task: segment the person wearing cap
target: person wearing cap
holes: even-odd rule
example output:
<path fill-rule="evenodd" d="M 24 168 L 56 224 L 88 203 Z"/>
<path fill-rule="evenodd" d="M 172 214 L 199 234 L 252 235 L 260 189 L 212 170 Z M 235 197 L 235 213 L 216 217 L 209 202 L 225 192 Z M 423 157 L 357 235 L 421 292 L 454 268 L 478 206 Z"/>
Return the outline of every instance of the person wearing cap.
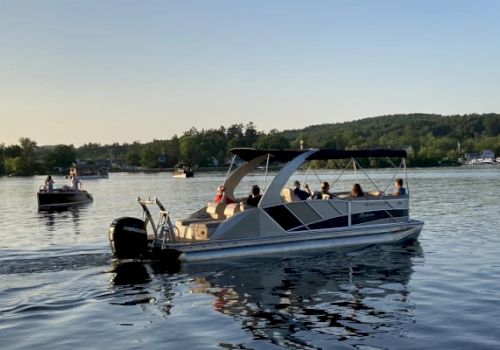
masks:
<path fill-rule="evenodd" d="M 294 184 L 294 188 L 293 192 L 296 197 L 301 200 L 305 200 L 309 198 L 311 196 L 311 192 L 307 183 L 306 185 L 305 183 L 304 188 L 305 190 L 300 189 L 301 185 L 299 181 L 295 181 Z"/>
<path fill-rule="evenodd" d="M 326 181 L 325 180 L 322 184 L 320 194 L 323 199 L 330 199 L 337 196 L 330 192 L 330 186 L 328 182 Z"/>
<path fill-rule="evenodd" d="M 262 197 L 262 196 L 260 193 L 260 189 L 258 185 L 253 185 L 252 188 L 251 193 L 246 200 L 245 203 L 249 205 L 249 206 L 253 206 L 256 207 L 260 201 Z"/>

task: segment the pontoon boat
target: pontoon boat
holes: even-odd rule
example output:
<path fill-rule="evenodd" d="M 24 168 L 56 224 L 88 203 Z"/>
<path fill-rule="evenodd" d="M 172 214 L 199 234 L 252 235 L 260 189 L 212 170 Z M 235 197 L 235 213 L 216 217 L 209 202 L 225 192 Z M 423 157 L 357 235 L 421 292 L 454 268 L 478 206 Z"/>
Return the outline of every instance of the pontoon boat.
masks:
<path fill-rule="evenodd" d="M 410 196 L 408 185 L 404 195 L 388 194 L 386 189 L 393 184 L 399 171 L 406 173 L 406 151 L 387 149 L 346 151 L 325 149 L 293 150 L 276 151 L 238 148 L 230 150 L 233 156 L 232 168 L 237 157 L 246 162 L 229 172 L 223 184 L 229 197 L 234 199 L 235 203 L 228 204 L 211 202 L 185 219 L 172 223 L 168 212 L 158 199 L 148 200 L 138 198 L 144 212 L 144 219 L 125 217 L 114 220 L 109 229 L 109 237 L 113 252 L 119 258 L 159 257 L 179 261 L 193 261 L 252 255 L 283 253 L 308 250 L 326 250 L 357 247 L 375 244 L 396 243 L 416 239 L 425 223 L 410 218 L 409 210 Z M 364 171 L 358 159 L 382 159 L 393 166 L 396 170 L 385 187 L 381 187 L 367 175 L 372 191 L 366 191 L 364 197 L 351 197 L 348 192 L 336 192 L 333 198 L 314 197 L 307 200 L 298 200 L 287 185 L 288 181 L 303 164 L 311 164 L 310 161 L 324 161 L 331 160 L 353 166 L 356 172 Z M 257 207 L 248 207 L 235 197 L 235 189 L 244 177 L 264 162 L 267 170 L 271 161 L 284 164 L 267 187 Z M 155 222 L 149 209 L 150 203 L 159 207 L 159 221 Z"/>

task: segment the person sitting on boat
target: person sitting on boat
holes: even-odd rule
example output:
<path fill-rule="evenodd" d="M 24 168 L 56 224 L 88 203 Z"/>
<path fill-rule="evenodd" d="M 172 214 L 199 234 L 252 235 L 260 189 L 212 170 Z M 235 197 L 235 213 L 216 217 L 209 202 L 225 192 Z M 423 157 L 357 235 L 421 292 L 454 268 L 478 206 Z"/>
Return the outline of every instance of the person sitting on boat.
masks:
<path fill-rule="evenodd" d="M 256 207 L 260 201 L 262 197 L 262 196 L 260 193 L 260 189 L 258 185 L 253 185 L 252 188 L 251 193 L 246 200 L 245 203 L 249 205 L 250 206 Z"/>
<path fill-rule="evenodd" d="M 320 195 L 322 199 L 330 199 L 337 196 L 330 192 L 330 184 L 326 181 L 325 180 L 322 184 Z"/>
<path fill-rule="evenodd" d="M 50 175 L 48 175 L 46 180 L 45 182 L 44 191 L 49 192 L 53 191 L 53 184 L 55 183 Z"/>
<path fill-rule="evenodd" d="M 214 199 L 214 202 L 217 203 L 224 203 L 231 204 L 229 203 L 234 203 L 236 202 L 226 195 L 225 186 L 222 185 L 218 187 L 216 195 Z"/>
<path fill-rule="evenodd" d="M 305 184 L 304 187 L 305 190 L 300 189 L 301 185 L 299 181 L 295 181 L 294 184 L 294 188 L 293 192 L 296 197 L 301 200 L 305 200 L 311 197 L 312 194 L 310 189 L 309 188 L 308 184 Z"/>
<path fill-rule="evenodd" d="M 353 197 L 364 197 L 365 195 L 360 185 L 361 184 L 355 183 L 352 188 L 350 196 Z"/>
<path fill-rule="evenodd" d="M 395 182 L 395 190 L 393 194 L 391 194 L 397 196 L 406 195 L 406 190 L 403 186 L 403 180 L 402 178 L 398 178 Z"/>

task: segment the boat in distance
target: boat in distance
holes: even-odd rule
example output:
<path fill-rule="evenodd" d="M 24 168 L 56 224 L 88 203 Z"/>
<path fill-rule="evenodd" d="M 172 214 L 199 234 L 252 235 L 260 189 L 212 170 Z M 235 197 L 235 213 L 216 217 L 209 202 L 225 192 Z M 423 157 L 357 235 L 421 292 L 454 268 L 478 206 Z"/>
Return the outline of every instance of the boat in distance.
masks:
<path fill-rule="evenodd" d="M 386 193 L 387 189 L 401 169 L 406 174 L 406 151 L 389 149 L 353 150 L 312 149 L 304 150 L 261 150 L 246 148 L 236 148 L 229 151 L 233 154 L 233 161 L 222 186 L 230 201 L 209 203 L 186 218 L 172 223 L 169 212 L 158 199 L 148 200 L 137 198 L 144 212 L 143 218 L 123 217 L 115 219 L 109 227 L 109 238 L 113 254 L 118 258 L 157 258 L 185 262 L 254 255 L 284 253 L 312 250 L 330 250 L 365 246 L 375 244 L 388 244 L 416 240 L 425 223 L 411 218 L 409 212 L 410 195 L 408 187 L 397 193 Z M 308 199 L 298 199 L 296 191 L 286 184 L 304 163 L 315 160 L 320 161 L 334 160 L 353 167 L 356 177 L 361 170 L 374 188 L 359 195 L 346 191 L 311 193 Z M 274 161 L 284 164 L 265 189 L 256 206 L 248 206 L 243 198 L 235 198 L 235 190 L 243 178 L 262 163 L 266 163 L 266 177 L 269 163 Z M 385 188 L 381 188 L 364 170 L 358 160 L 363 158 L 370 159 L 382 159 L 393 166 L 396 171 Z M 159 219 L 155 223 L 149 205 L 155 205 L 159 212 Z M 231 171 L 237 157 L 245 162 Z M 344 169 L 333 185 L 345 173 Z M 393 159 L 398 159 L 400 163 L 396 165 Z M 311 170 L 310 162 L 306 178 Z"/>
<path fill-rule="evenodd" d="M 183 166 L 175 169 L 173 175 L 174 178 L 189 178 L 194 177 L 194 172 L 191 167 L 187 166 Z"/>
<path fill-rule="evenodd" d="M 109 170 L 107 167 L 94 165 L 84 165 L 78 164 L 80 165 L 73 166 L 70 170 L 68 177 L 74 175 L 83 180 L 94 179 L 105 179 L 109 178 Z"/>

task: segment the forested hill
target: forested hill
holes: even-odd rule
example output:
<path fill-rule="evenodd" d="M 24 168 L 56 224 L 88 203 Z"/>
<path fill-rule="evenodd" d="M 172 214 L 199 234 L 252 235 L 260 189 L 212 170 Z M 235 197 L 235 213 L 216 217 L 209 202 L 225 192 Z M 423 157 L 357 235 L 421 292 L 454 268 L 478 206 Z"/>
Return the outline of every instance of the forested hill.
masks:
<path fill-rule="evenodd" d="M 107 162 L 112 167 L 123 169 L 132 167 L 149 168 L 171 167 L 179 163 L 188 163 L 194 166 L 207 167 L 224 165 L 228 158 L 228 149 L 235 147 L 252 147 L 266 149 L 298 149 L 302 140 L 305 147 L 342 149 L 371 148 L 379 147 L 404 148 L 410 151 L 408 160 L 411 165 L 423 166 L 430 165 L 451 164 L 468 152 L 479 152 L 488 148 L 500 156 L 500 114 L 475 114 L 446 116 L 431 114 L 406 114 L 382 116 L 341 123 L 316 125 L 297 130 L 272 130 L 268 133 L 259 131 L 252 122 L 204 130 L 190 129 L 180 136 L 175 135 L 169 140 L 155 140 L 146 143 L 102 144 L 89 143 L 77 148 L 71 145 L 38 146 L 36 141 L 21 137 L 18 145 L 6 145 L 0 142 L 0 174 L 25 175 L 51 173 L 65 170 L 78 159 L 90 162 Z"/>
<path fill-rule="evenodd" d="M 315 125 L 299 130 L 287 130 L 280 133 L 297 145 L 297 140 L 304 140 L 306 147 L 329 147 L 338 149 L 355 148 L 390 147 L 411 147 L 414 151 L 412 163 L 434 165 L 446 160 L 455 160 L 460 157 L 466 152 L 478 152 L 485 149 L 490 149 L 500 156 L 500 114 L 477 114 L 445 116 L 434 114 L 411 114 L 382 116 L 341 123 Z"/>
<path fill-rule="evenodd" d="M 434 139 L 453 141 L 453 149 L 459 141 L 463 147 L 467 147 L 470 141 L 499 136 L 500 132 L 500 114 L 464 115 L 445 116 L 433 114 L 406 114 L 402 115 L 391 115 L 368 118 L 342 123 L 314 125 L 298 130 L 285 130 L 281 134 L 291 140 L 302 138 L 310 143 L 310 147 L 323 147 L 328 146 L 340 149 L 348 147 L 381 147 L 409 145 L 416 149 Z M 492 144 L 489 148 L 496 148 Z"/>

